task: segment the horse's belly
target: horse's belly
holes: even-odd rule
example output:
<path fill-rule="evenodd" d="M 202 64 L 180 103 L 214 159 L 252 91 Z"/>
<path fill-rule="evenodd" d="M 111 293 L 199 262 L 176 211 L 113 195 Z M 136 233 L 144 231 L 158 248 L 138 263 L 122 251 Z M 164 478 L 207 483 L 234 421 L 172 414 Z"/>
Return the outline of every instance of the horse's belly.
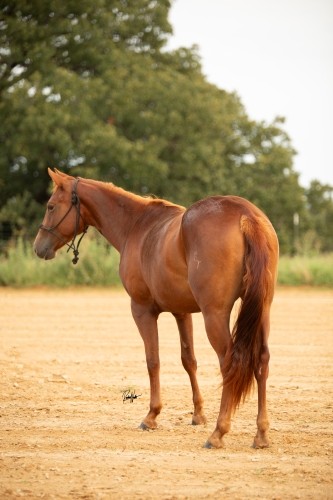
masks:
<path fill-rule="evenodd" d="M 152 283 L 150 287 L 151 294 L 155 302 L 159 307 L 163 311 L 175 313 L 192 313 L 201 311 L 187 283 L 181 283 L 176 279 L 172 281 L 168 280 L 164 282 L 163 279 L 156 285 Z"/>

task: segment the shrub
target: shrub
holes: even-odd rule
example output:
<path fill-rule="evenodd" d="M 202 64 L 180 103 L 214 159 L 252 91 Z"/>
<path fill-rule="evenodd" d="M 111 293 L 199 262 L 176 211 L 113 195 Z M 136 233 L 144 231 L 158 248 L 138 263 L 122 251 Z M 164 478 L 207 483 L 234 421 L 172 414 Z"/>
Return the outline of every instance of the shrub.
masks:
<path fill-rule="evenodd" d="M 19 286 L 17 287 L 44 285 L 63 287 L 73 285 L 85 285 L 116 286 L 120 284 L 118 272 L 119 262 L 119 255 L 116 250 L 99 237 L 91 238 L 86 237 L 80 247 L 79 263 L 74 266 L 71 262 L 72 255 L 70 251 L 67 255 L 65 248 L 60 250 L 55 259 L 48 261 L 41 260 L 34 254 L 31 241 L 29 245 L 20 238 L 15 245 L 11 244 L 0 258 L 0 285 L 5 286 Z"/>

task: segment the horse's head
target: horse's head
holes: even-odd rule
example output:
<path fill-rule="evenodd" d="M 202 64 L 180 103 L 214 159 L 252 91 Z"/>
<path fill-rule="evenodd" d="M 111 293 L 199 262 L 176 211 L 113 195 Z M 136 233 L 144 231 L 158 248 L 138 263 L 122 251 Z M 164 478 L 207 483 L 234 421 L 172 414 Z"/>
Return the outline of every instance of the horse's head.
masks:
<path fill-rule="evenodd" d="M 74 253 L 73 263 L 76 263 L 78 259 L 78 243 L 75 247 L 75 239 L 78 234 L 85 233 L 87 228 L 84 223 L 80 211 L 80 200 L 77 193 L 77 187 L 79 179 L 62 173 L 56 170 L 47 169 L 55 185 L 53 193 L 48 202 L 45 215 L 34 242 L 34 250 L 38 257 L 48 260 L 54 258 L 57 250 L 65 245 L 69 246 L 68 250 L 72 249 Z"/>

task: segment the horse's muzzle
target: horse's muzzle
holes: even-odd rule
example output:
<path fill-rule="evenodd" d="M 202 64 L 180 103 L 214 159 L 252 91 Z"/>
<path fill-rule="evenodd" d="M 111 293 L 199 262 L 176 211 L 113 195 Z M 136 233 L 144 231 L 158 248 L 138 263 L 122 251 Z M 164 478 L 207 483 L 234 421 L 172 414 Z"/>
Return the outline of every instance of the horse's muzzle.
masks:
<path fill-rule="evenodd" d="M 38 257 L 46 260 L 50 260 L 54 258 L 56 254 L 56 251 L 47 244 L 47 242 L 40 242 L 38 236 L 37 236 L 33 245 L 33 248 L 35 253 Z"/>

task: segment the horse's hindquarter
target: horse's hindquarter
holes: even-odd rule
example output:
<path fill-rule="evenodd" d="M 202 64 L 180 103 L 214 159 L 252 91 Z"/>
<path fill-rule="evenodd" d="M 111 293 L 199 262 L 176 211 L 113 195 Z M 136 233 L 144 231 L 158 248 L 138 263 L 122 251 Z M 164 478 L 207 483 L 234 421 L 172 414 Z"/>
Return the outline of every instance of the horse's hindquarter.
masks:
<path fill-rule="evenodd" d="M 224 197 L 212 197 L 200 201 L 191 206 L 184 215 L 182 229 L 188 269 L 188 277 L 191 288 L 202 311 L 207 307 L 216 308 L 223 308 L 228 313 L 236 299 L 240 296 L 244 271 L 244 239 L 240 227 L 240 220 L 242 213 L 239 206 L 235 205 Z"/>
<path fill-rule="evenodd" d="M 161 311 L 178 312 L 198 312 L 199 309 L 188 284 L 188 275 L 181 233 L 181 224 L 183 211 L 180 207 L 168 206 L 161 206 L 159 214 L 157 208 L 154 213 L 140 220 L 129 236 L 121 256 L 120 273 L 124 286 L 131 297 L 135 302 L 148 305 L 154 303 Z"/>

